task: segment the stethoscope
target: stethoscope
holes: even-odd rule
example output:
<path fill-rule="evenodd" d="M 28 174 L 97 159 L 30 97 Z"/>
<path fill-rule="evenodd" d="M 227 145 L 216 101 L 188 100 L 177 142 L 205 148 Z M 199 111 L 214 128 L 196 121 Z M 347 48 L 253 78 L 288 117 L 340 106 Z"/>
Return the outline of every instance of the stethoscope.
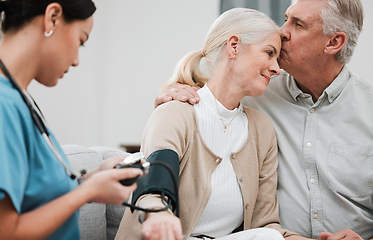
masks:
<path fill-rule="evenodd" d="M 43 120 L 43 119 L 42 115 L 39 115 L 40 110 L 34 101 L 32 103 L 13 78 L 1 60 L 0 61 L 0 67 L 3 72 L 8 79 L 14 87 L 19 93 L 26 104 L 30 112 L 33 121 L 37 128 L 38 128 L 44 139 L 53 153 L 65 170 L 67 174 L 70 178 L 74 180 L 77 177 L 73 172 L 65 163 L 61 155 L 54 144 L 51 138 L 46 125 Z"/>

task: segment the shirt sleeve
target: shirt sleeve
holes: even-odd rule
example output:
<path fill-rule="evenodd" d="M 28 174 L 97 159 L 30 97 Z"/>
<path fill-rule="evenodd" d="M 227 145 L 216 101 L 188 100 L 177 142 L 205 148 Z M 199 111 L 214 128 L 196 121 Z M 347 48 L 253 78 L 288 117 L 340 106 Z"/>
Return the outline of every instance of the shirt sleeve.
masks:
<path fill-rule="evenodd" d="M 271 121 L 266 117 L 261 117 L 260 121 L 261 125 L 257 125 L 257 129 L 255 131 L 257 135 L 256 138 L 260 147 L 259 154 L 260 161 L 259 172 L 259 190 L 252 218 L 252 228 L 265 227 L 276 229 L 285 237 L 297 234 L 282 228 L 280 224 L 278 200 L 276 192 L 277 186 L 277 174 L 278 160 L 277 155 L 278 153 L 277 140 L 274 128 Z M 265 138 L 261 138 L 261 136 L 269 136 Z M 266 124 L 262 123 L 266 122 Z"/>
<path fill-rule="evenodd" d="M 26 187 L 29 169 L 27 147 L 26 143 L 27 129 L 25 121 L 22 116 L 22 111 L 16 103 L 3 98 L 0 101 L 0 179 L 0 199 L 4 198 L 6 193 L 9 196 L 17 212 L 20 213 L 21 209 L 21 205 Z"/>
<path fill-rule="evenodd" d="M 178 101 L 174 101 L 165 103 L 155 109 L 148 121 L 145 128 L 141 146 L 141 150 L 145 155 L 147 157 L 157 150 L 169 149 L 177 153 L 179 159 L 182 158 L 188 146 L 189 139 L 193 131 L 190 126 L 194 113 L 193 115 L 194 108 L 187 103 L 182 103 Z"/>
<path fill-rule="evenodd" d="M 159 166 L 152 167 L 147 175 L 144 176 L 137 182 L 138 186 L 133 195 L 133 203 L 136 203 L 139 198 L 145 194 L 156 194 L 163 193 L 170 198 L 171 202 L 174 208 L 177 201 L 177 196 L 175 191 L 177 191 L 179 172 L 179 165 L 180 159 L 185 153 L 190 135 L 190 119 L 194 116 L 191 112 L 193 108 L 185 103 L 181 103 L 177 101 L 173 101 L 159 106 L 153 113 L 149 119 L 145 128 L 141 149 L 149 162 L 161 162 L 169 167 L 169 171 L 163 167 Z M 171 174 L 175 176 L 176 183 L 173 182 Z"/>

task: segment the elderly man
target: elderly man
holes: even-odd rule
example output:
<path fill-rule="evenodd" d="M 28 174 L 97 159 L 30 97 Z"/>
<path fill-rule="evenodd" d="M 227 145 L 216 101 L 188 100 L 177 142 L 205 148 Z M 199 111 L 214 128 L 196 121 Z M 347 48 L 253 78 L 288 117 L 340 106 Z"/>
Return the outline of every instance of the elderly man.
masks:
<path fill-rule="evenodd" d="M 244 99 L 243 104 L 263 111 L 273 120 L 277 133 L 279 150 L 278 191 L 281 225 L 285 228 L 296 232 L 305 237 L 325 239 L 373 239 L 373 82 L 365 80 L 351 73 L 345 65 L 351 58 L 363 25 L 363 8 L 360 0 L 298 0 L 289 7 L 285 14 L 287 20 L 281 28 L 283 43 L 279 63 L 284 72 L 272 79 L 264 95 L 260 97 Z M 193 103 L 198 102 L 198 96 L 192 87 L 175 84 L 156 99 L 155 105 L 174 99 Z"/>

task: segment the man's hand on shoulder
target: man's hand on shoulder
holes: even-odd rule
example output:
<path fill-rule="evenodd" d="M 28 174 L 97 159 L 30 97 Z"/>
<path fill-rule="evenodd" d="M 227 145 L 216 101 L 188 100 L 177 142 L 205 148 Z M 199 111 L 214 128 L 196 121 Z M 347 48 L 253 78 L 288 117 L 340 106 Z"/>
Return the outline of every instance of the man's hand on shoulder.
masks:
<path fill-rule="evenodd" d="M 163 103 L 168 102 L 174 100 L 176 100 L 184 102 L 188 102 L 193 105 L 194 104 L 199 102 L 199 97 L 196 91 L 200 88 L 198 87 L 192 87 L 188 85 L 184 84 L 174 83 L 163 91 L 158 97 L 156 97 L 154 104 L 155 108 L 156 108 Z"/>
<path fill-rule="evenodd" d="M 329 232 L 324 232 L 320 234 L 320 240 L 365 240 L 361 237 L 355 232 L 350 229 L 344 229 L 334 234 Z"/>

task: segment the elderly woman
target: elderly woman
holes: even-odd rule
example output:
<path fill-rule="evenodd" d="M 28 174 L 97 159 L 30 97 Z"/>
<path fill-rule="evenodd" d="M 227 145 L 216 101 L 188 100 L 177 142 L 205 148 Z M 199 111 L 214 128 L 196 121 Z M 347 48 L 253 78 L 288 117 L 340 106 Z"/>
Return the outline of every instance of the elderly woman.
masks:
<path fill-rule="evenodd" d="M 200 50 L 192 52 L 181 60 L 172 80 L 202 87 L 198 92 L 201 101 L 193 106 L 176 101 L 163 104 L 154 111 L 146 126 L 142 146 L 142 150 L 150 162 L 155 160 L 164 161 L 175 166 L 179 176 L 180 218 L 176 217 L 170 210 L 156 213 L 138 214 L 143 226 L 138 222 L 136 214 L 126 210 L 116 239 L 183 239 L 279 239 L 295 234 L 280 228 L 276 193 L 277 179 L 277 144 L 274 129 L 270 120 L 263 113 L 244 107 L 239 103 L 244 96 L 259 96 L 263 94 L 272 76 L 281 73 L 277 61 L 281 47 L 281 41 L 279 29 L 269 17 L 262 13 L 249 9 L 237 8 L 225 12 L 215 21 L 207 35 L 204 47 Z M 159 193 L 164 192 L 171 201 L 176 201 L 173 190 L 167 175 L 160 175 L 150 169 L 149 175 L 143 177 L 132 199 L 138 206 L 155 209 L 164 207 Z"/>

